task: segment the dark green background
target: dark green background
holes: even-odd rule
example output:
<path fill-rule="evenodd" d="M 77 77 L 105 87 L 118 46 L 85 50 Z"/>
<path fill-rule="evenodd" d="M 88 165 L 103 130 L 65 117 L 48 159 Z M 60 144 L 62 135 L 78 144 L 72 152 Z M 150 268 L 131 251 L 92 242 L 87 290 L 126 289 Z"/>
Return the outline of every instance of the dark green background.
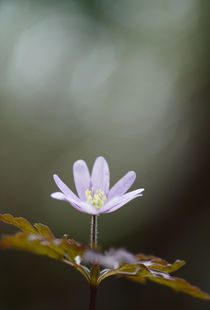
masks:
<path fill-rule="evenodd" d="M 162 0 L 140 1 L 136 0 L 26 1 L 2 1 L 0 5 L 0 155 L 1 186 L 0 203 L 1 213 L 9 212 L 16 216 L 24 216 L 32 222 L 41 222 L 50 226 L 58 238 L 66 233 L 82 243 L 88 243 L 90 216 L 78 212 L 68 205 L 50 198 L 50 193 L 57 189 L 51 176 L 56 172 L 73 190 L 72 166 L 75 160 L 83 158 L 91 168 L 96 156 L 103 155 L 110 164 L 112 184 L 130 169 L 136 171 L 137 178 L 133 188 L 145 187 L 144 197 L 137 199 L 113 214 L 102 215 L 99 219 L 99 242 L 105 250 L 111 247 L 123 247 L 130 251 L 157 255 L 172 262 L 177 258 L 186 260 L 187 265 L 176 274 L 210 293 L 210 257 L 209 158 L 209 110 L 210 88 L 209 51 L 210 5 L 208 0 Z M 20 252 L 9 251 L 0 253 L 0 306 L 1 310 L 66 309 L 88 309 L 89 289 L 87 283 L 75 270 L 49 259 Z M 98 309 L 183 309 L 200 310 L 209 309 L 210 304 L 151 283 L 142 286 L 124 279 L 109 278 L 102 283 L 97 302 Z M 1 222 L 0 229 L 1 233 L 13 233 L 15 229 Z"/>

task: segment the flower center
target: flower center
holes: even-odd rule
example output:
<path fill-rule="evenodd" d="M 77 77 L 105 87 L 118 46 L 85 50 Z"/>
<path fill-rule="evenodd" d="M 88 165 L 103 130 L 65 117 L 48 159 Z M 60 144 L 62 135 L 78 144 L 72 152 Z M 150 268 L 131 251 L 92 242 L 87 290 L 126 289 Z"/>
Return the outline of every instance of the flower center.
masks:
<path fill-rule="evenodd" d="M 99 209 L 103 206 L 107 199 L 105 193 L 101 190 L 96 190 L 95 192 L 93 186 L 91 190 L 91 191 L 87 189 L 85 192 L 85 196 L 88 202 L 92 205 L 97 209 Z"/>

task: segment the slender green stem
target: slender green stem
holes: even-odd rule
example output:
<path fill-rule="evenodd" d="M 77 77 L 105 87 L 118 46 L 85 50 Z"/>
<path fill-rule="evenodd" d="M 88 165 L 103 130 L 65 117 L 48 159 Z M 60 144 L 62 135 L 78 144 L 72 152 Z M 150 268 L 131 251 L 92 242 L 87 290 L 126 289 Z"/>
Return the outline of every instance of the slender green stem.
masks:
<path fill-rule="evenodd" d="M 91 285 L 90 286 L 90 299 L 89 310 L 95 310 L 96 302 L 97 286 Z"/>
<path fill-rule="evenodd" d="M 92 215 L 91 220 L 91 231 L 90 242 L 90 246 L 92 249 L 96 249 L 97 245 L 97 215 Z"/>

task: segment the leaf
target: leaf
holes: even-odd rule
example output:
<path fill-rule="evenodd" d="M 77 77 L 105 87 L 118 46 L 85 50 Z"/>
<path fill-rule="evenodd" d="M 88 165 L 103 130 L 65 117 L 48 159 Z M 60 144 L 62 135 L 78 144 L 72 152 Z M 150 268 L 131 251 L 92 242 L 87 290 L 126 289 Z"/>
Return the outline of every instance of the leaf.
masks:
<path fill-rule="evenodd" d="M 200 289 L 190 284 L 182 279 L 173 277 L 169 275 L 169 273 L 177 270 L 182 267 L 186 263 L 183 261 L 177 260 L 174 264 L 170 264 L 163 260 L 155 257 L 149 256 L 148 257 L 144 256 L 140 256 L 136 255 L 140 258 L 143 258 L 144 260 L 139 262 L 139 269 L 135 275 L 131 275 L 127 277 L 131 279 L 142 283 L 142 278 L 147 279 L 160 284 L 170 287 L 176 291 L 185 293 L 194 297 L 203 299 L 210 300 L 210 295 L 201 291 Z"/>
<path fill-rule="evenodd" d="M 18 249 L 28 251 L 36 254 L 45 255 L 62 261 L 65 260 L 75 264 L 75 259 L 77 255 L 82 255 L 85 249 L 85 247 L 67 240 L 63 239 L 55 239 L 57 238 L 51 239 L 45 237 L 45 236 L 20 232 L 12 236 L 3 236 L 0 242 L 0 247 L 3 249 Z"/>
<path fill-rule="evenodd" d="M 0 220 L 6 223 L 11 224 L 17 227 L 23 231 L 19 232 L 11 236 L 3 236 L 0 242 L 0 249 L 15 249 L 27 251 L 35 254 L 47 256 L 49 257 L 70 265 L 77 269 L 89 280 L 87 269 L 81 265 L 80 266 L 81 257 L 87 248 L 87 247 L 81 245 L 72 239 L 67 239 L 67 237 L 59 238 L 55 238 L 52 232 L 49 227 L 43 224 L 36 224 L 35 223 L 33 227 L 28 221 L 23 218 L 16 218 L 9 214 L 0 215 Z"/>
<path fill-rule="evenodd" d="M 83 255 L 87 248 L 86 246 L 83 246 L 76 242 L 75 240 L 71 239 L 55 239 L 57 240 L 56 243 L 58 243 L 60 242 L 59 248 L 61 248 L 65 253 L 68 256 L 69 260 L 74 260 L 77 256 L 81 256 Z"/>
<path fill-rule="evenodd" d="M 176 278 L 166 274 L 160 273 L 156 273 L 149 277 L 148 278 L 148 279 L 154 282 L 170 287 L 176 291 L 185 293 L 194 297 L 202 299 L 210 300 L 210 295 L 206 294 L 208 293 L 203 292 L 197 287 L 190 284 L 184 280 L 180 278 Z"/>
<path fill-rule="evenodd" d="M 137 254 L 136 257 L 140 262 L 149 268 L 154 270 L 161 271 L 169 273 L 176 271 L 182 267 L 184 264 L 185 266 L 185 261 L 177 260 L 172 264 L 170 264 L 165 260 L 149 255 L 151 256 L 147 256 L 143 254 Z"/>
<path fill-rule="evenodd" d="M 174 272 L 181 268 L 184 264 L 185 266 L 185 261 L 177 260 L 172 264 L 162 265 L 153 261 L 151 265 L 148 266 L 149 268 L 154 270 L 161 271 L 168 273 Z"/>
<path fill-rule="evenodd" d="M 0 214 L 0 220 L 4 222 L 5 223 L 10 224 L 14 226 L 15 226 L 21 230 L 25 232 L 36 234 L 37 234 L 37 232 L 35 228 L 25 219 L 21 217 L 13 217 L 12 215 L 8 214 Z"/>
<path fill-rule="evenodd" d="M 85 266 L 80 263 L 85 262 L 92 264 L 91 261 L 97 262 L 95 266 L 98 271 L 95 275 L 97 284 L 109 276 L 125 276 L 130 279 L 142 283 L 148 280 L 170 287 L 174 290 L 188 294 L 194 297 L 203 299 L 210 300 L 210 296 L 191 284 L 182 279 L 170 276 L 170 273 L 175 271 L 182 267 L 186 262 L 178 260 L 171 264 L 162 259 L 150 255 L 140 254 L 134 255 L 123 249 L 111 249 L 104 254 L 90 250 L 88 247 L 81 245 L 72 239 L 67 238 L 67 234 L 62 238 L 56 238 L 48 226 L 39 223 L 32 225 L 25 219 L 21 217 L 14 217 L 9 214 L 0 214 L 0 220 L 4 222 L 15 226 L 23 231 L 11 236 L 3 236 L 0 242 L 0 248 L 5 249 L 17 249 L 27 251 L 35 254 L 42 255 L 52 258 L 72 266 L 79 270 L 88 281 L 91 282 L 91 271 Z M 109 265 L 111 267 L 100 271 L 99 266 Z"/>
<path fill-rule="evenodd" d="M 166 261 L 162 259 L 152 256 L 148 256 L 143 254 L 139 254 L 135 256 L 137 258 L 136 262 L 132 264 L 128 264 L 124 263 L 119 268 L 115 269 L 108 270 L 100 276 L 99 282 L 100 282 L 107 277 L 114 275 L 117 276 L 125 276 L 130 279 L 136 281 L 140 283 L 144 283 L 147 279 L 154 282 L 170 287 L 175 290 L 181 292 L 185 293 L 194 297 L 203 299 L 210 300 L 210 296 L 206 293 L 202 292 L 198 287 L 193 286 L 184 280 L 170 276 L 169 273 L 173 272 L 177 270 L 182 267 L 186 263 L 183 261 L 177 260 L 172 264 L 170 264 Z"/>
<path fill-rule="evenodd" d="M 203 292 L 198 288 L 197 287 L 190 284 L 186 281 L 180 278 L 173 277 L 166 273 L 155 271 L 151 271 L 150 269 L 150 274 L 147 274 L 144 278 L 163 285 L 170 287 L 176 291 L 179 292 L 185 293 L 194 297 L 202 299 L 210 300 L 210 296 L 207 293 Z M 137 275 L 133 276 L 129 276 L 130 279 L 138 282 L 142 282 L 142 275 L 140 271 Z"/>
<path fill-rule="evenodd" d="M 181 267 L 185 265 L 185 261 L 181 260 L 177 260 L 172 264 L 170 264 L 166 261 L 160 258 L 155 257 L 151 256 L 150 255 L 151 259 L 149 261 L 149 259 L 145 261 L 146 260 L 141 260 L 141 263 L 148 267 L 149 269 L 166 272 L 166 273 L 170 273 L 176 271 L 181 268 Z"/>
<path fill-rule="evenodd" d="M 62 260 L 63 256 L 61 252 L 51 248 L 49 242 L 45 239 L 34 234 L 30 234 L 22 232 L 19 232 L 12 236 L 3 236 L 0 243 L 0 247 L 3 249 L 15 249 L 27 251 L 35 254 L 44 255 L 58 260 Z"/>
<path fill-rule="evenodd" d="M 52 232 L 49 228 L 49 227 L 45 225 L 40 223 L 36 223 L 35 225 L 34 223 L 34 226 L 41 235 L 47 237 L 51 239 L 55 238 Z"/>

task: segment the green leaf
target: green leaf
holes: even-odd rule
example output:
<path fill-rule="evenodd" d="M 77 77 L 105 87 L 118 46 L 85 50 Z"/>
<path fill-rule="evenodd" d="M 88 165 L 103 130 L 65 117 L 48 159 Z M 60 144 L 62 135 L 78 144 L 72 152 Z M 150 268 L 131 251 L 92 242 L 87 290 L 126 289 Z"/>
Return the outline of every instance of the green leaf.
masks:
<path fill-rule="evenodd" d="M 49 228 L 49 227 L 45 225 L 40 223 L 35 223 L 37 224 L 34 224 L 35 229 L 36 228 L 40 235 L 47 237 L 51 239 L 54 239 L 55 238 L 52 232 Z"/>
<path fill-rule="evenodd" d="M 25 219 L 21 217 L 13 217 L 12 215 L 8 214 L 0 214 L 0 220 L 4 222 L 5 223 L 10 224 L 14 226 L 15 226 L 21 230 L 25 232 L 36 234 L 38 233 L 36 229 Z"/>

